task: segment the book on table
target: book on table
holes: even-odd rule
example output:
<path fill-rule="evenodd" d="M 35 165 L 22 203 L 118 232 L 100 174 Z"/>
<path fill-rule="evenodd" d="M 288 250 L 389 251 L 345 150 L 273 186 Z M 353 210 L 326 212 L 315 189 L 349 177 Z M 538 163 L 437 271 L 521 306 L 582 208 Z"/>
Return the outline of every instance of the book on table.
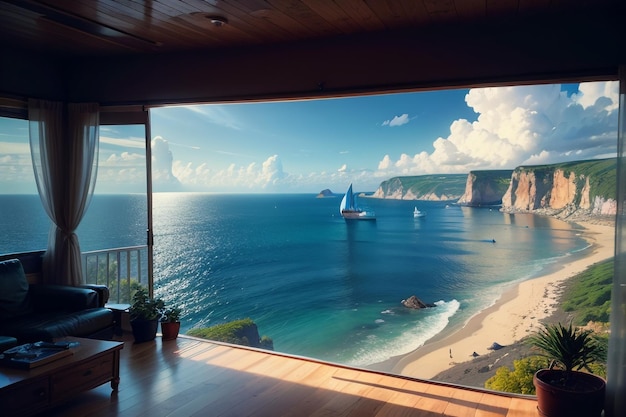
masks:
<path fill-rule="evenodd" d="M 73 354 L 71 348 L 77 346 L 78 342 L 36 342 L 20 345 L 4 351 L 0 356 L 0 364 L 21 369 L 29 369 L 47 364 L 56 360 L 69 356 Z"/>

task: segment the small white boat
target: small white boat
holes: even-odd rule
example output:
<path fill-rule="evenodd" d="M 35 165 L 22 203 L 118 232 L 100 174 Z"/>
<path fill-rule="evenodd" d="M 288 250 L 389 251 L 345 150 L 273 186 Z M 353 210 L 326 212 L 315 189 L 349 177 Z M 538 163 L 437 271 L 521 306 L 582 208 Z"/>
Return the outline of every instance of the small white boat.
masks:
<path fill-rule="evenodd" d="M 426 214 L 417 209 L 417 207 L 415 207 L 413 213 L 414 218 L 424 217 Z"/>
<path fill-rule="evenodd" d="M 352 187 L 351 183 L 341 202 L 340 208 L 340 212 L 342 216 L 345 220 L 376 220 L 375 213 L 371 211 L 368 212 L 357 207 L 356 203 L 356 199 L 353 194 Z"/>

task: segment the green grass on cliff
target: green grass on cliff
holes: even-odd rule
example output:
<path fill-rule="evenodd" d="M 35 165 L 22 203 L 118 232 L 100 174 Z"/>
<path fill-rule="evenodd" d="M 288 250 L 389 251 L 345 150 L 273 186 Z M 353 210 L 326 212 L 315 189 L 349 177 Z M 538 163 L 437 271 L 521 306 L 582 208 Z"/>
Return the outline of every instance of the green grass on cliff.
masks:
<path fill-rule="evenodd" d="M 586 270 L 572 278 L 563 295 L 561 304 L 564 311 L 573 313 L 573 325 L 584 325 L 591 321 L 609 323 L 612 284 L 614 273 L 614 261 L 611 259 L 591 266 Z"/>
<path fill-rule="evenodd" d="M 388 180 L 382 182 L 380 186 L 384 191 L 386 195 L 392 194 L 401 187 L 404 195 L 409 189 L 414 195 L 421 196 L 432 193 L 438 196 L 446 195 L 449 196 L 460 196 L 464 194 L 467 179 L 467 175 L 463 174 L 442 174 L 440 175 L 430 175 L 412 176 L 394 177 Z"/>
<path fill-rule="evenodd" d="M 251 318 L 247 318 L 216 325 L 211 327 L 189 329 L 187 334 L 191 336 L 217 341 L 245 346 L 256 346 L 256 343 L 251 343 L 244 335 L 250 333 L 249 328 L 257 326 Z M 267 336 L 262 336 L 259 341 L 259 346 L 268 349 L 273 350 L 273 340 Z"/>
<path fill-rule="evenodd" d="M 256 325 L 251 318 L 242 319 L 205 328 L 197 328 L 189 330 L 187 334 L 195 337 L 199 337 L 222 342 L 237 344 L 242 344 L 241 334 L 246 328 Z M 250 343 L 244 343 L 247 345 Z"/>

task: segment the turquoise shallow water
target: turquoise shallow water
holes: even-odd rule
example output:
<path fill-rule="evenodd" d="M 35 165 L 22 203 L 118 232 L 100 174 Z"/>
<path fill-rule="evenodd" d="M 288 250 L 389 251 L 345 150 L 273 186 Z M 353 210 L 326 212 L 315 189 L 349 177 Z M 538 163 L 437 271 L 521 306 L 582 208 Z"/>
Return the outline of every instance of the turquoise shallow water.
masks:
<path fill-rule="evenodd" d="M 377 211 L 377 222 L 345 222 L 338 213 L 340 198 L 317 199 L 314 195 L 224 195 L 176 193 L 154 195 L 155 283 L 157 294 L 184 307 L 183 330 L 250 316 L 258 325 L 260 333 L 274 339 L 275 350 L 362 366 L 412 351 L 434 335 L 457 327 L 478 311 L 493 303 L 502 291 L 512 283 L 542 274 L 566 257 L 582 256 L 587 245 L 573 225 L 550 218 L 528 215 L 510 215 L 494 210 L 461 207 L 440 202 L 421 202 L 361 199 L 361 203 Z M 82 251 L 145 244 L 145 196 L 137 195 L 96 195 L 79 231 Z M 32 209 L 37 196 L 0 196 L 0 226 L 7 231 L 0 242 L 0 253 L 45 249 L 48 224 L 44 213 Z M 406 310 L 399 301 L 413 295 L 438 307 L 419 311 Z M 427 214 L 424 218 L 413 219 L 414 205 Z"/>

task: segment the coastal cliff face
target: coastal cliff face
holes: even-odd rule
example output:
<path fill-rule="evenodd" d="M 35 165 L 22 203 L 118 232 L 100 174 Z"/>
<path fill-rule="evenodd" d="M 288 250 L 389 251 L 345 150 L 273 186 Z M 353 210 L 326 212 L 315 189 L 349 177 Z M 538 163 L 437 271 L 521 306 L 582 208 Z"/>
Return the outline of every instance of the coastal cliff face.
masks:
<path fill-rule="evenodd" d="M 513 170 L 495 170 L 493 171 L 473 171 L 468 174 L 464 194 L 458 201 L 459 204 L 470 206 L 479 206 L 500 205 L 502 202 L 502 197 L 508 188 Z"/>
<path fill-rule="evenodd" d="M 615 215 L 617 206 L 615 197 L 616 171 L 616 162 L 614 158 L 609 160 L 586 161 L 574 163 L 532 167 L 517 167 L 511 175 L 510 185 L 502 198 L 502 210 L 508 212 L 537 212 L 565 218 L 575 215 Z"/>
<path fill-rule="evenodd" d="M 428 175 L 418 176 L 396 177 L 383 181 L 371 197 L 386 199 L 411 200 L 446 201 L 456 200 L 463 194 L 465 187 L 465 175 L 450 174 L 452 175 Z"/>

